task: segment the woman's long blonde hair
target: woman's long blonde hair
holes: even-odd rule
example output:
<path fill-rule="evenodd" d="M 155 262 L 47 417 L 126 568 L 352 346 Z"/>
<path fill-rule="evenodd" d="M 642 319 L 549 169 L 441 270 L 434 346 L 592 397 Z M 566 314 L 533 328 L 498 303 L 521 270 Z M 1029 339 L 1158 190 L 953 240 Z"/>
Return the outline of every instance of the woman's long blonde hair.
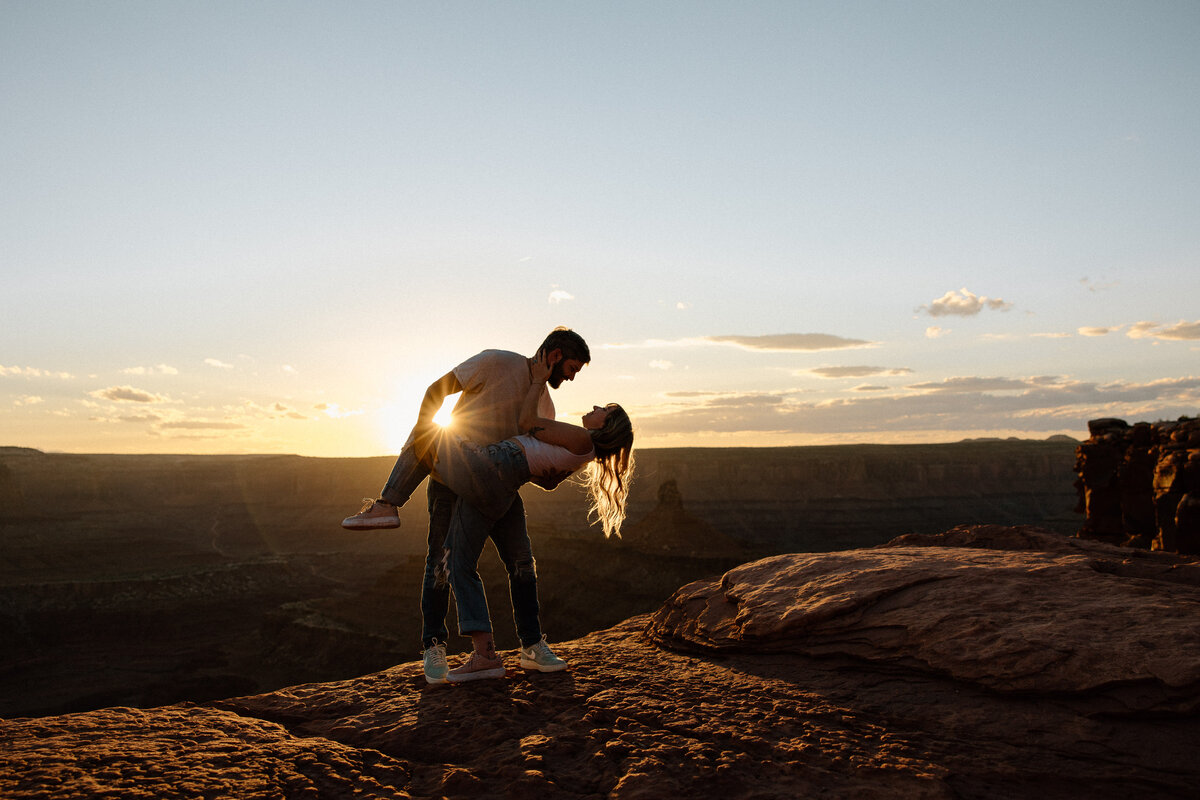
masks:
<path fill-rule="evenodd" d="M 620 528 L 626 516 L 626 505 L 634 468 L 633 452 L 633 431 L 631 421 L 622 407 L 615 403 L 606 405 L 605 409 L 609 412 L 604 425 L 591 433 L 596 458 L 589 464 L 582 480 L 590 496 L 589 519 L 594 515 L 600 522 L 606 537 L 620 536 Z"/>

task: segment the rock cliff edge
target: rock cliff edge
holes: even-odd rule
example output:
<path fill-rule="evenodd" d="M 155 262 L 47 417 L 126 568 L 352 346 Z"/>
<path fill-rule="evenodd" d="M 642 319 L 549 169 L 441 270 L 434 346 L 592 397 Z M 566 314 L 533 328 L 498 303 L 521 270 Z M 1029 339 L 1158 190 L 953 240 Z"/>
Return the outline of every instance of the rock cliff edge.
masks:
<path fill-rule="evenodd" d="M 505 679 L 449 688 L 425 687 L 417 661 L 344 682 L 303 685 L 261 695 L 148 709 L 113 708 L 63 716 L 0 720 L 0 795 L 7 797 L 475 797 L 796 797 L 1067 797 L 1192 796 L 1200 776 L 1200 630 L 1200 562 L 1187 556 L 1125 549 L 1026 527 L 971 526 L 936 535 L 903 537 L 874 549 L 770 557 L 682 587 L 659 611 L 554 647 L 572 665 L 569 673 L 529 675 L 517 669 L 511 651 Z"/>

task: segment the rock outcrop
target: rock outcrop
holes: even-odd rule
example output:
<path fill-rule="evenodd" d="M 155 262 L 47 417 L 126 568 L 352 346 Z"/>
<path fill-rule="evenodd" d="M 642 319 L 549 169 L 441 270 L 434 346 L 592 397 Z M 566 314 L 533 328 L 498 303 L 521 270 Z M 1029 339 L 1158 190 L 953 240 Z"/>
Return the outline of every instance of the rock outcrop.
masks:
<path fill-rule="evenodd" d="M 1090 438 L 1077 448 L 1076 470 L 1080 509 L 1087 515 L 1080 533 L 1081 537 L 1172 552 L 1200 555 L 1200 419 L 1182 419 L 1173 422 L 1139 423 L 1131 426 L 1123 420 L 1107 418 L 1089 421 Z"/>
<path fill-rule="evenodd" d="M 0 797 L 460 797 L 639 798 L 694 797 L 1064 798 L 1193 797 L 1200 777 L 1200 630 L 1200 562 L 1183 556 L 1130 550 L 1031 528 L 984 526 L 907 537 L 867 550 L 771 557 L 683 587 L 658 611 L 554 647 L 572 666 L 565 674 L 528 674 L 511 669 L 504 679 L 444 688 L 426 687 L 415 661 L 348 681 L 304 685 L 261 695 L 143 710 L 115 708 L 64 716 L 0 721 Z"/>

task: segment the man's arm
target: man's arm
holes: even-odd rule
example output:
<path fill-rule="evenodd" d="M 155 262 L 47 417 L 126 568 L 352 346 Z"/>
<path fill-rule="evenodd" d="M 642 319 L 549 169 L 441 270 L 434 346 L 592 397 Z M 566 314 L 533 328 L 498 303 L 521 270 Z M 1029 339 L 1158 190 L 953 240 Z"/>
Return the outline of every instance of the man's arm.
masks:
<path fill-rule="evenodd" d="M 437 427 L 433 422 L 433 417 L 440 409 L 445 398 L 464 389 L 455 374 L 451 370 L 428 387 L 422 400 L 416 424 L 413 431 L 413 444 L 418 460 L 427 467 L 432 468 L 434 451 L 434 445 L 436 441 Z"/>

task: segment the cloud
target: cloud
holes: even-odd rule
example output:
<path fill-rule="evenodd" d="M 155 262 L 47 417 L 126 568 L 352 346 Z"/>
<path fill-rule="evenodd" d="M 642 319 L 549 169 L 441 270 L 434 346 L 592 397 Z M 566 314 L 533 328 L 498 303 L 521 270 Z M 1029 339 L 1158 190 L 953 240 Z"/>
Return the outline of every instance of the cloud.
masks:
<path fill-rule="evenodd" d="M 1077 331 L 1079 335 L 1087 337 L 1100 337 L 1119 330 L 1121 326 L 1100 327 L 1088 326 L 1080 327 Z"/>
<path fill-rule="evenodd" d="M 939 326 L 931 326 L 926 328 L 925 333 L 926 338 L 934 339 L 939 338 L 949 333 L 950 329 L 943 328 Z"/>
<path fill-rule="evenodd" d="M 45 370 L 33 367 L 11 366 L 11 367 L 0 365 L 0 377 L 15 376 L 30 378 L 36 378 L 45 377 L 63 379 L 70 379 L 75 377 L 69 373 Z"/>
<path fill-rule="evenodd" d="M 648 435 L 767 433 L 827 436 L 845 434 L 860 439 L 878 434 L 882 439 L 904 432 L 1008 430 L 1057 432 L 1069 427 L 1085 432 L 1087 419 L 1114 416 L 1129 419 L 1170 419 L 1193 413 L 1200 400 L 1200 376 L 1169 378 L 1143 383 L 1115 382 L 1103 385 L 1059 376 L 1011 377 L 956 376 L 942 381 L 918 384 L 901 393 L 881 395 L 869 385 L 851 396 L 813 401 L 797 392 L 731 394 L 694 392 L 672 394 L 658 407 L 637 409 L 641 430 Z"/>
<path fill-rule="evenodd" d="M 867 392 L 886 391 L 888 387 L 880 385 L 861 385 L 854 387 L 853 391 L 860 392 Z"/>
<path fill-rule="evenodd" d="M 297 375 L 300 373 L 292 366 L 287 364 L 281 365 L 281 371 L 286 374 L 293 375 Z"/>
<path fill-rule="evenodd" d="M 120 402 L 155 403 L 168 401 L 166 397 L 125 385 L 123 386 L 114 386 L 89 392 L 89 396 L 99 399 Z"/>
<path fill-rule="evenodd" d="M 839 349 L 876 347 L 880 343 L 865 340 L 846 338 L 829 334 L 813 333 L 795 333 L 754 336 L 732 335 L 688 337 L 674 340 L 650 339 L 635 343 L 607 343 L 601 346 L 605 349 L 660 348 L 679 347 L 734 346 L 745 350 L 779 352 L 800 352 Z"/>
<path fill-rule="evenodd" d="M 991 298 L 976 295 L 963 287 L 959 292 L 949 291 L 939 298 L 926 305 L 920 306 L 916 311 L 924 312 L 933 317 L 948 316 L 973 316 L 979 314 L 984 308 L 988 308 L 1006 311 L 1012 308 L 1012 304 L 998 298 Z"/>
<path fill-rule="evenodd" d="M 1151 338 L 1162 340 L 1200 340 L 1200 320 L 1193 322 L 1181 321 L 1169 326 L 1163 326 L 1158 323 L 1144 321 L 1136 323 L 1130 327 L 1127 336 L 1134 339 Z"/>
<path fill-rule="evenodd" d="M 223 421 L 189 420 L 180 420 L 160 423 L 157 427 L 164 430 L 220 430 L 225 431 L 246 429 L 246 425 L 240 423 Z"/>
<path fill-rule="evenodd" d="M 153 423 L 161 421 L 161 416 L 154 414 L 142 414 L 140 415 L 125 415 L 117 418 L 119 422 L 134 423 Z"/>
<path fill-rule="evenodd" d="M 912 390 L 923 392 L 967 393 L 1020 390 L 1029 388 L 1030 384 L 1027 380 L 1006 378 L 954 377 L 938 382 L 930 382 L 914 384 L 907 387 Z"/>
<path fill-rule="evenodd" d="M 869 366 L 837 366 L 816 368 L 809 371 L 822 377 L 829 378 L 858 378 L 876 375 L 899 375 L 913 372 L 910 368 L 893 368 Z"/>
<path fill-rule="evenodd" d="M 815 333 L 791 333 L 754 336 L 730 335 L 702 337 L 706 341 L 719 344 L 732 345 L 743 349 L 757 351 L 790 352 L 813 351 L 850 348 L 871 347 L 877 344 L 866 340 L 845 338 L 829 334 Z"/>
<path fill-rule="evenodd" d="M 691 303 L 680 301 L 675 304 L 675 308 L 678 310 L 685 310 L 691 308 Z"/>
<path fill-rule="evenodd" d="M 41 396 L 25 395 L 17 398 L 14 402 L 15 405 L 20 406 L 35 405 L 43 403 L 44 399 Z"/>
<path fill-rule="evenodd" d="M 1102 283 L 1095 283 L 1089 278 L 1085 276 L 1079 282 L 1092 293 L 1106 290 L 1114 287 L 1118 285 L 1119 281 L 1113 281 Z"/>
<path fill-rule="evenodd" d="M 551 304 L 559 304 L 565 301 L 575 300 L 574 296 L 564 290 L 556 289 L 549 293 L 548 302 Z"/>
<path fill-rule="evenodd" d="M 658 359 L 660 360 L 653 360 L 649 362 L 648 366 L 653 369 L 668 370 L 672 368 L 673 364 L 671 361 Z"/>
<path fill-rule="evenodd" d="M 152 375 L 156 374 L 163 375 L 174 375 L 178 374 L 178 369 L 161 363 L 160 365 L 148 367 L 140 366 L 131 367 L 121 370 L 122 374 L 139 375 Z"/>
<path fill-rule="evenodd" d="M 314 406 L 314 410 L 318 411 L 333 419 L 337 419 L 364 414 L 363 410 L 342 410 L 338 403 L 321 403 Z"/>
<path fill-rule="evenodd" d="M 215 358 L 207 358 L 203 360 L 206 365 L 222 369 L 234 369 L 233 365 L 219 360 Z"/>

